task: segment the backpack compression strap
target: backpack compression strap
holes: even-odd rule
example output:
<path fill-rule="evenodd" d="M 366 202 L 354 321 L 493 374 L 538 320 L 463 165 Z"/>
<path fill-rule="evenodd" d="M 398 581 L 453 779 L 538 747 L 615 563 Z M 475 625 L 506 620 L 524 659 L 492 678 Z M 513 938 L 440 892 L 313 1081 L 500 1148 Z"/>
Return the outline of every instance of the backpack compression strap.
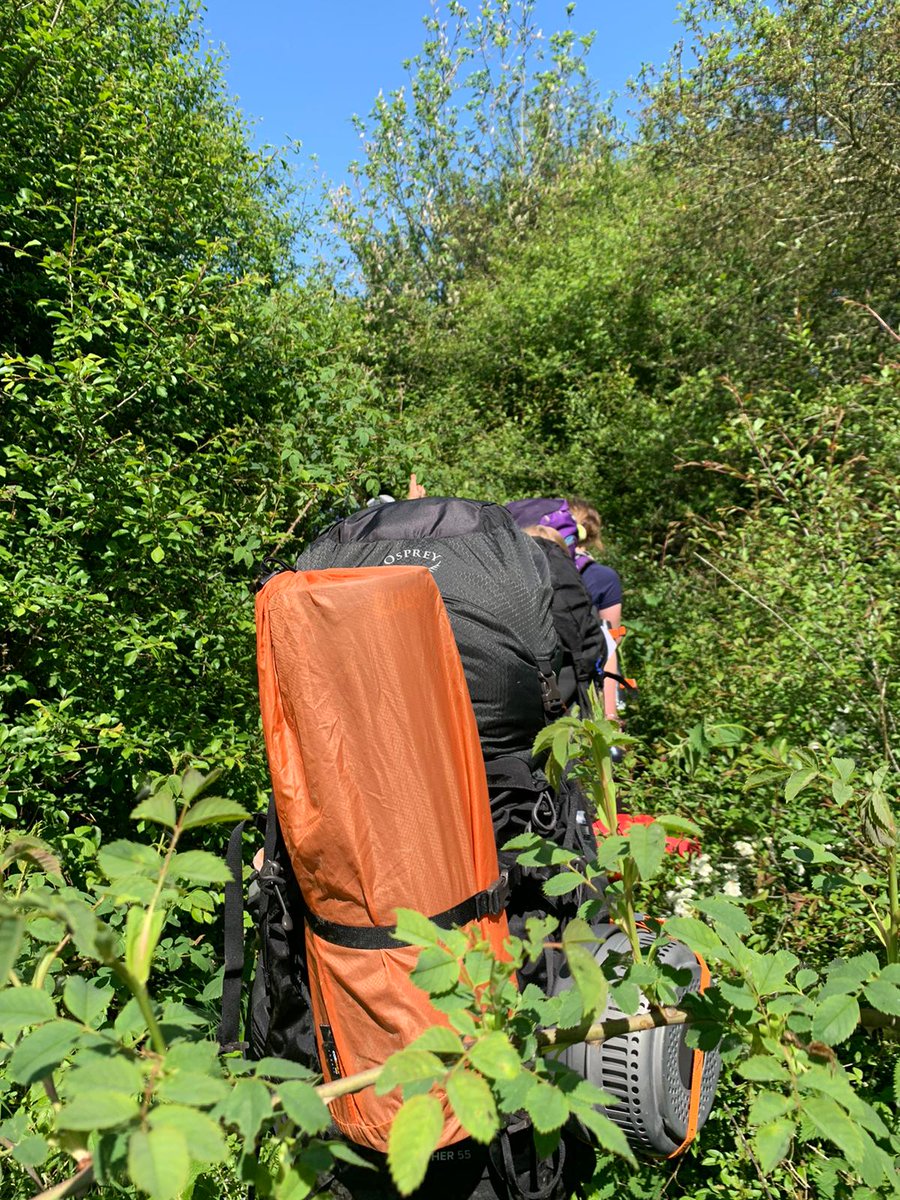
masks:
<path fill-rule="evenodd" d="M 397 949 L 396 926 L 373 926 L 369 927 L 347 926 L 324 920 L 307 910 L 305 916 L 308 926 L 317 937 L 332 944 L 354 949 L 373 949 L 382 950 Z M 509 873 L 504 870 L 494 884 L 452 907 L 429 919 L 441 929 L 447 930 L 493 915 L 499 915 L 505 908 L 510 896 Z"/>
<path fill-rule="evenodd" d="M 243 911 L 243 890 L 241 857 L 242 835 L 247 822 L 243 821 L 234 827 L 231 834 L 226 855 L 226 863 L 231 872 L 232 878 L 224 887 L 224 967 L 221 1006 L 221 1017 L 217 1035 L 221 1054 L 245 1049 L 246 1043 L 239 1040 L 240 1015 L 240 1001 L 244 964 Z"/>

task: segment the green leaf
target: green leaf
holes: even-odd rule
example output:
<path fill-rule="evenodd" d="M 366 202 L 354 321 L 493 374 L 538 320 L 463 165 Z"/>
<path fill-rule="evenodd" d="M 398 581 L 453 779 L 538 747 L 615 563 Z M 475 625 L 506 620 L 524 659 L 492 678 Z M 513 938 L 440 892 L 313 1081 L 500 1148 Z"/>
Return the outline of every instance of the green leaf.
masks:
<path fill-rule="evenodd" d="M 645 881 L 653 878 L 659 870 L 665 855 L 665 831 L 659 823 L 654 821 L 650 826 L 633 825 L 626 835 L 629 851 L 637 866 L 641 879 Z"/>
<path fill-rule="evenodd" d="M 548 878 L 543 884 L 543 892 L 548 897 L 560 896 L 569 893 L 584 883 L 584 879 L 575 871 L 561 871 Z"/>
<path fill-rule="evenodd" d="M 159 1087 L 158 1093 L 161 1100 L 199 1107 L 204 1107 L 219 1103 L 230 1097 L 230 1089 L 223 1079 L 199 1071 L 179 1070 L 173 1074 L 164 1078 Z M 259 1086 L 264 1089 L 264 1085 L 260 1082 Z"/>
<path fill-rule="evenodd" d="M 894 1101 L 898 1108 L 900 1108 L 900 1061 L 899 1059 L 894 1068 L 893 1083 Z"/>
<path fill-rule="evenodd" d="M 388 1165 L 395 1184 L 402 1195 L 408 1195 L 420 1186 L 426 1173 L 430 1157 L 439 1142 L 444 1126 L 444 1117 L 440 1101 L 434 1095 L 418 1095 L 405 1102 L 394 1119 L 388 1137 Z"/>
<path fill-rule="evenodd" d="M 721 958 L 725 948 L 721 940 L 714 930 L 698 919 L 690 917 L 673 917 L 665 922 L 664 932 L 675 940 L 682 942 L 690 949 L 706 958 Z"/>
<path fill-rule="evenodd" d="M 148 1132 L 139 1129 L 130 1136 L 128 1148 L 128 1173 L 135 1186 L 145 1192 L 154 1200 L 176 1200 L 187 1186 L 190 1172 L 190 1159 L 185 1135 L 177 1129 L 163 1125 L 159 1125 Z"/>
<path fill-rule="evenodd" d="M 80 976 L 70 976 L 66 982 L 63 995 L 65 1006 L 75 1018 L 90 1026 L 97 1027 L 102 1024 L 114 993 L 113 987 L 102 986 L 93 981 Z"/>
<path fill-rule="evenodd" d="M 191 802 L 205 790 L 218 780 L 222 772 L 222 768 L 216 768 L 204 775 L 201 771 L 194 768 L 188 768 L 177 782 L 181 794 L 186 801 Z"/>
<path fill-rule="evenodd" d="M 793 801 L 799 793 L 814 780 L 818 773 L 818 768 L 814 766 L 806 766 L 792 773 L 785 784 L 785 799 L 789 802 Z"/>
<path fill-rule="evenodd" d="M 259 1077 L 271 1078 L 275 1080 L 296 1079 L 307 1081 L 315 1080 L 319 1077 L 306 1066 L 289 1060 L 272 1057 L 265 1057 L 252 1064 L 255 1074 Z"/>
<path fill-rule="evenodd" d="M 435 1082 L 445 1075 L 447 1068 L 434 1054 L 427 1050 L 408 1047 L 395 1053 L 388 1058 L 375 1085 L 376 1094 L 385 1095 L 396 1087 L 419 1081 Z"/>
<path fill-rule="evenodd" d="M 756 1008 L 758 1002 L 756 996 L 746 984 L 733 985 L 724 981 L 720 981 L 715 985 L 722 997 L 730 1004 L 742 1011 L 751 1012 Z"/>
<path fill-rule="evenodd" d="M 97 1090 L 74 1095 L 71 1101 L 59 1111 L 56 1120 L 60 1128 L 83 1131 L 109 1128 L 120 1125 L 135 1118 L 140 1113 L 140 1105 L 134 1096 L 113 1090 Z"/>
<path fill-rule="evenodd" d="M 318 1133 L 327 1128 L 331 1121 L 329 1110 L 311 1085 L 301 1081 L 282 1082 L 277 1089 L 284 1110 L 301 1131 L 310 1135 Z"/>
<path fill-rule="evenodd" d="M 158 853 L 147 845 L 126 840 L 117 840 L 100 849 L 98 853 L 98 863 L 109 879 L 132 875 L 150 875 L 154 880 L 158 877 L 163 862 Z"/>
<path fill-rule="evenodd" d="M 10 971 L 15 965 L 24 932 L 24 922 L 21 917 L 5 914 L 0 921 L 0 989 L 4 986 Z"/>
<path fill-rule="evenodd" d="M 764 1055 L 754 1055 L 740 1063 L 735 1070 L 744 1078 L 754 1082 L 786 1082 L 790 1080 L 790 1075 L 786 1068 L 774 1058 Z"/>
<path fill-rule="evenodd" d="M 582 944 L 568 944 L 564 942 L 566 959 L 576 988 L 581 1000 L 583 1020 L 590 1021 L 605 1008 L 608 992 L 608 983 L 592 951 Z"/>
<path fill-rule="evenodd" d="M 779 950 L 772 954 L 753 954 L 754 968 L 752 974 L 754 985 L 761 996 L 771 995 L 785 990 L 788 986 L 788 977 L 799 964 L 799 959 L 789 951 Z"/>
<path fill-rule="evenodd" d="M 796 986 L 800 991 L 805 992 L 816 983 L 819 977 L 817 972 L 809 968 L 805 968 L 800 970 L 796 973 L 794 982 Z"/>
<path fill-rule="evenodd" d="M 171 792 L 164 788 L 154 795 L 140 802 L 131 812 L 131 818 L 135 820 L 141 819 L 162 825 L 173 830 L 176 822 L 176 808 Z"/>
<path fill-rule="evenodd" d="M 883 1013 L 890 1015 L 900 1015 L 900 989 L 896 985 L 878 978 L 864 985 L 864 994 L 874 1008 Z"/>
<path fill-rule="evenodd" d="M 272 1115 L 272 1105 L 269 1091 L 259 1079 L 242 1079 L 235 1084 L 229 1096 L 220 1107 L 220 1114 L 227 1123 L 238 1128 L 246 1141 L 252 1142 L 266 1118 Z"/>
<path fill-rule="evenodd" d="M 69 1054 L 82 1034 L 82 1028 L 74 1022 L 66 1019 L 57 1019 L 41 1026 L 25 1037 L 14 1050 L 9 1063 L 9 1075 L 17 1083 L 29 1085 L 42 1079 L 52 1072 Z"/>
<path fill-rule="evenodd" d="M 191 1159 L 202 1162 L 224 1162 L 228 1157 L 227 1143 L 219 1125 L 204 1113 L 186 1105 L 158 1105 L 150 1110 L 147 1120 L 151 1128 L 173 1128 L 186 1139 Z"/>
<path fill-rule="evenodd" d="M 754 1138 L 757 1159 L 763 1172 L 768 1174 L 785 1158 L 796 1130 L 794 1122 L 788 1118 L 782 1117 L 762 1126 L 755 1131 Z"/>
<path fill-rule="evenodd" d="M 667 834 L 684 833 L 697 837 L 701 836 L 701 830 L 695 823 L 682 817 L 670 814 L 656 815 L 654 821 L 661 825 Z"/>
<path fill-rule="evenodd" d="M 765 1125 L 771 1123 L 787 1114 L 794 1106 L 794 1100 L 782 1094 L 770 1091 L 762 1091 L 754 1098 L 748 1117 L 748 1122 L 752 1125 Z"/>
<path fill-rule="evenodd" d="M 414 984 L 431 995 L 438 995 L 452 989 L 458 981 L 460 973 L 460 964 L 456 957 L 440 946 L 428 946 L 421 950 L 410 977 Z"/>
<path fill-rule="evenodd" d="M 143 1088 L 143 1074 L 137 1063 L 120 1054 L 99 1053 L 81 1051 L 74 1061 L 73 1069 L 66 1077 L 64 1083 L 66 1095 L 75 1096 L 85 1092 L 111 1090 L 127 1094 L 138 1094 Z"/>
<path fill-rule="evenodd" d="M 736 933 L 743 936 L 749 935 L 752 931 L 752 926 L 744 910 L 724 897 L 718 896 L 699 899 L 692 901 L 693 907 L 711 917 L 717 922 L 721 922 Z"/>
<path fill-rule="evenodd" d="M 413 910 L 398 907 L 395 914 L 396 930 L 394 936 L 397 941 L 418 946 L 429 947 L 438 945 L 442 938 L 441 930 L 423 915 Z"/>
<path fill-rule="evenodd" d="M 156 545 L 151 552 L 150 556 L 152 561 L 156 564 L 160 564 L 165 558 L 165 552 L 161 545 Z"/>
<path fill-rule="evenodd" d="M 587 1109 L 578 1111 L 578 1118 L 586 1125 L 602 1148 L 621 1157 L 634 1164 L 636 1160 L 623 1131 L 616 1125 L 603 1113 L 596 1109 Z"/>
<path fill-rule="evenodd" d="M 812 1124 L 821 1136 L 838 1147 L 852 1165 L 859 1166 L 865 1154 L 865 1145 L 862 1132 L 841 1107 L 830 1097 L 818 1095 L 808 1097 L 803 1106 L 803 1114 Z"/>
<path fill-rule="evenodd" d="M 212 796 L 203 798 L 191 806 L 184 817 L 183 824 L 184 829 L 200 827 L 222 822 L 240 821 L 248 818 L 250 814 L 241 805 L 234 801 L 223 797 Z"/>
<path fill-rule="evenodd" d="M 45 1138 L 35 1135 L 29 1135 L 22 1138 L 15 1143 L 12 1150 L 12 1155 L 15 1161 L 26 1168 L 30 1167 L 35 1168 L 41 1166 L 46 1160 L 50 1152 L 50 1147 Z"/>
<path fill-rule="evenodd" d="M 234 882 L 234 878 L 230 869 L 220 857 L 205 851 L 193 850 L 175 854 L 170 868 L 172 877 L 194 883 L 224 884 Z"/>
<path fill-rule="evenodd" d="M 440 1054 L 461 1054 L 463 1050 L 463 1045 L 459 1035 L 452 1030 L 444 1026 L 435 1025 L 427 1029 L 412 1042 L 409 1048 L 428 1050 Z"/>
<path fill-rule="evenodd" d="M 818 1005 L 813 1016 L 812 1033 L 813 1038 L 830 1046 L 839 1044 L 852 1034 L 858 1025 L 860 1016 L 859 1006 L 855 997 L 846 994 L 829 996 Z"/>
<path fill-rule="evenodd" d="M 49 994 L 40 989 L 32 987 L 12 987 L 0 991 L 0 1030 L 8 1040 L 26 1026 L 41 1024 L 56 1016 L 56 1008 Z"/>
<path fill-rule="evenodd" d="M 501 1031 L 493 1031 L 481 1037 L 469 1050 L 468 1054 L 470 1062 L 478 1071 L 492 1079 L 513 1079 L 522 1069 L 521 1059 L 506 1034 Z"/>
<path fill-rule="evenodd" d="M 525 1107 L 536 1129 L 543 1133 L 548 1133 L 562 1126 L 568 1118 L 570 1110 L 569 1105 L 563 1092 L 551 1083 L 535 1078 L 531 1087 L 526 1095 Z"/>
<path fill-rule="evenodd" d="M 447 1096 L 460 1123 L 476 1141 L 486 1144 L 490 1142 L 500 1125 L 495 1102 L 489 1086 L 481 1075 L 460 1066 L 450 1072 L 446 1082 Z"/>

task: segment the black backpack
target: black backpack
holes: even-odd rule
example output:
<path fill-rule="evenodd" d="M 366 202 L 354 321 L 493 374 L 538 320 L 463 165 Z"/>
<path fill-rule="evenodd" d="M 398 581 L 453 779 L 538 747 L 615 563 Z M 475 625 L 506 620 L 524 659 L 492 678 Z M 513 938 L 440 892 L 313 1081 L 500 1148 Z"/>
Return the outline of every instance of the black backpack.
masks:
<path fill-rule="evenodd" d="M 502 506 L 469 500 L 428 497 L 365 509 L 335 523 L 303 552 L 295 564 L 298 570 L 387 565 L 424 566 L 430 570 L 443 598 L 464 667 L 486 762 L 507 755 L 528 755 L 534 738 L 547 719 L 563 712 L 554 680 L 560 661 L 560 650 L 551 612 L 552 592 L 546 559 Z"/>
<path fill-rule="evenodd" d="M 562 659 L 551 611 L 552 591 L 547 559 L 500 506 L 468 500 L 429 498 L 364 510 L 334 524 L 297 559 L 296 570 L 419 564 L 428 568 L 441 592 L 458 647 L 474 709 L 485 761 L 497 847 L 528 827 L 588 856 L 595 851 L 590 812 L 580 791 L 566 781 L 555 793 L 531 756 L 532 741 L 544 724 L 564 712 L 554 674 Z M 261 825 L 266 842 L 262 869 L 253 876 L 247 904 L 254 913 L 258 936 L 258 952 L 245 1038 L 239 1042 L 240 991 L 243 972 L 243 896 L 240 884 L 226 885 L 226 959 L 220 1041 L 224 1048 L 245 1048 L 253 1059 L 276 1054 L 318 1069 L 305 958 L 301 897 L 280 832 L 273 804 Z M 498 1197 L 502 1200 L 565 1200 L 592 1174 L 594 1153 L 581 1135 L 570 1130 L 552 1160 L 537 1160 L 530 1124 L 504 1130 L 489 1150 L 465 1141 L 438 1153 L 418 1197 Z M 548 901 L 541 891 L 542 872 L 518 870 L 511 854 L 499 855 L 511 888 L 507 911 L 511 933 L 523 934 L 528 916 L 553 911 L 564 924 L 578 905 L 576 893 Z M 336 1196 L 392 1198 L 396 1196 L 382 1162 L 376 1176 L 342 1167 L 327 1187 Z M 550 955 L 519 974 L 521 986 L 533 981 L 550 995 L 555 988 L 556 957 Z M 233 833 L 228 859 L 236 880 L 241 878 L 241 827 Z"/>
<path fill-rule="evenodd" d="M 563 652 L 562 662 L 557 673 L 559 690 L 563 702 L 567 707 L 577 703 L 583 712 L 587 712 L 589 683 L 600 678 L 598 661 L 608 655 L 602 628 L 572 558 L 562 547 L 547 539 L 536 536 L 535 542 L 547 558 L 552 588 L 552 616 Z"/>

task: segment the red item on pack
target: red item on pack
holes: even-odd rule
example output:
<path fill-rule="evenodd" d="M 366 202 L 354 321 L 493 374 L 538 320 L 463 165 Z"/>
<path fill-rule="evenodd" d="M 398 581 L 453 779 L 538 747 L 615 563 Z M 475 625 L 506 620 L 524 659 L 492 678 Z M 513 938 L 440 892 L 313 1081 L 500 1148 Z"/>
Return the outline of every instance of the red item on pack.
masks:
<path fill-rule="evenodd" d="M 696 838 L 686 837 L 667 836 L 665 849 L 667 854 L 673 854 L 683 858 L 688 858 L 700 852 L 700 843 Z M 626 834 L 633 825 L 640 825 L 649 826 L 656 819 L 652 816 L 644 814 L 618 813 L 617 830 L 618 835 Z M 609 836 L 609 831 L 603 821 L 599 818 L 593 822 L 594 832 L 599 839 Z"/>

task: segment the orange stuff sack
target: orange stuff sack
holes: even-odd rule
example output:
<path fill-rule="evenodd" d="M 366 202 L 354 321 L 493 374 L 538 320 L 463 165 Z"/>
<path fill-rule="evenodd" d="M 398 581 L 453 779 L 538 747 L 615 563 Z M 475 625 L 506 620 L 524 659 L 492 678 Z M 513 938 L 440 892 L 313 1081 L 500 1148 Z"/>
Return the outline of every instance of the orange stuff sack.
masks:
<path fill-rule="evenodd" d="M 262 717 L 278 820 L 306 907 L 306 943 L 319 1058 L 326 1078 L 343 1077 L 379 1065 L 431 1025 L 446 1022 L 408 977 L 419 952 L 390 938 L 396 907 L 407 907 L 463 925 L 478 912 L 480 932 L 500 954 L 508 929 L 497 886 L 499 873 L 480 742 L 461 662 L 439 591 L 426 568 L 377 567 L 277 573 L 257 595 L 258 668 Z M 400 1094 L 378 1097 L 371 1088 L 331 1103 L 335 1123 L 353 1141 L 383 1151 Z M 441 1146 L 466 1136 L 448 1108 Z"/>

